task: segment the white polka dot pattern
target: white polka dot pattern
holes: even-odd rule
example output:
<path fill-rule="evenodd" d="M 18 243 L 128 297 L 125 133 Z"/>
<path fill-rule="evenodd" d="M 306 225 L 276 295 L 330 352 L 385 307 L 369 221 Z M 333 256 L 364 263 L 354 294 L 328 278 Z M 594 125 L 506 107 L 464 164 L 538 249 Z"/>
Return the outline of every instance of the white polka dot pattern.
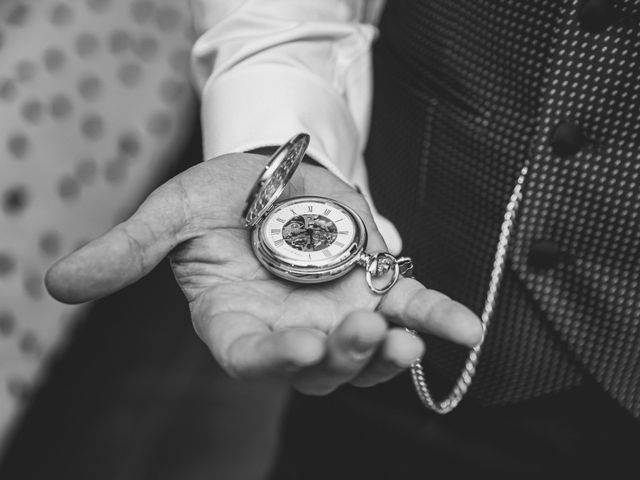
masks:
<path fill-rule="evenodd" d="M 640 415 L 640 331 L 638 286 L 640 237 L 637 216 L 640 209 L 639 161 L 640 75 L 640 4 L 636 1 L 613 1 L 617 14 L 610 25 L 596 19 L 585 29 L 577 15 L 584 3 L 576 0 L 528 2 L 512 0 L 408 0 L 387 3 L 374 56 L 376 90 L 370 136 L 366 155 L 373 197 L 380 212 L 395 221 L 404 241 L 406 253 L 414 258 L 417 276 L 431 287 L 443 291 L 479 312 L 487 292 L 488 279 L 504 209 L 521 167 L 529 161 L 531 170 L 500 296 L 470 395 L 485 405 L 506 404 L 566 389 L 581 382 L 585 373 L 596 377 L 603 387 L 635 415 Z M 432 368 L 450 378 L 458 376 L 465 352 L 428 338 L 427 356 Z M 559 124 L 569 125 L 554 147 L 552 140 Z"/>
<path fill-rule="evenodd" d="M 532 143 L 532 167 L 522 207 L 522 216 L 513 256 L 519 274 L 564 341 L 568 343 L 582 365 L 619 401 L 636 415 L 640 415 L 640 202 L 640 24 L 629 25 L 623 21 L 598 34 L 584 33 L 573 14 L 580 2 L 571 0 L 562 11 L 564 21 L 558 35 L 548 76 L 540 125 Z M 548 139 L 556 125 L 564 120 L 579 125 L 588 141 L 576 155 L 561 158 L 553 151 Z M 527 255 L 533 243 L 542 239 L 558 244 L 563 257 L 556 267 L 538 272 L 527 263 Z M 639 2 L 618 2 L 626 15 L 637 15 L 640 11 Z"/>
<path fill-rule="evenodd" d="M 106 230 L 133 209 L 170 166 L 188 136 L 196 100 L 190 85 L 187 56 L 193 39 L 188 3 L 166 0 L 6 0 L 0 4 L 0 220 L 0 443 L 22 402 L 36 384 L 49 359 L 64 342 L 65 332 L 80 309 L 59 304 L 47 296 L 43 286 L 43 274 L 52 261 Z"/>

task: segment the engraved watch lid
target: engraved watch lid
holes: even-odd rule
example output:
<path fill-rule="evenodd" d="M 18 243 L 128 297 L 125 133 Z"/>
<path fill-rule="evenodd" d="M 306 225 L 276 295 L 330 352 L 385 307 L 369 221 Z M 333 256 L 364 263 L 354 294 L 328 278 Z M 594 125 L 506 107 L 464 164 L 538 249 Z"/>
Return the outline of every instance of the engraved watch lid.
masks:
<path fill-rule="evenodd" d="M 279 197 L 304 156 L 311 137 L 305 133 L 300 133 L 292 138 L 278 149 L 270 158 L 262 173 L 252 188 L 247 198 L 243 215 L 245 227 L 252 227 L 257 224 Z"/>

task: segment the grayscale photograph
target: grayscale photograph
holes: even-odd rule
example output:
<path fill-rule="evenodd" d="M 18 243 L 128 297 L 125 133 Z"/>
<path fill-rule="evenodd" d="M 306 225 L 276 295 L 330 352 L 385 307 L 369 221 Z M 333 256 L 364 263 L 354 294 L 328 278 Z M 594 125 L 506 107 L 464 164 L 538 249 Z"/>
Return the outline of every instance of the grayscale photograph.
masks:
<path fill-rule="evenodd" d="M 640 0 L 0 0 L 0 480 L 207 480 L 640 479 Z"/>

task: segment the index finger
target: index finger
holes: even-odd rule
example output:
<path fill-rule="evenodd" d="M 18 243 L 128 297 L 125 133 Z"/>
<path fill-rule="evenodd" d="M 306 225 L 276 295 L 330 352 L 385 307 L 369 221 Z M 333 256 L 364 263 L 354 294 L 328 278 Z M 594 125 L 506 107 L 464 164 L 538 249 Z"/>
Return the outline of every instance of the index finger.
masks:
<path fill-rule="evenodd" d="M 381 301 L 378 309 L 393 322 L 408 328 L 422 332 L 432 334 L 451 341 L 471 347 L 475 346 L 481 340 L 483 332 L 480 320 L 471 310 L 440 292 L 428 289 L 416 280 L 402 277 L 398 282 L 385 296 Z"/>

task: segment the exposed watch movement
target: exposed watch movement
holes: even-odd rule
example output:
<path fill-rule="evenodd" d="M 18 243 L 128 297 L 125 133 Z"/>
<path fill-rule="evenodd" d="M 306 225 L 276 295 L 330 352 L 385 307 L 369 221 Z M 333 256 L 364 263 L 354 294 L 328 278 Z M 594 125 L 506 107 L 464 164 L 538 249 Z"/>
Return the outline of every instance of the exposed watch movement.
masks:
<path fill-rule="evenodd" d="M 346 274 L 359 264 L 366 269 L 366 282 L 375 293 L 385 293 L 395 284 L 400 274 L 404 274 L 410 267 L 410 261 L 396 258 L 385 252 L 366 254 L 367 231 L 363 221 L 356 212 L 346 205 L 336 200 L 318 196 L 300 196 L 279 201 L 280 196 L 304 156 L 309 140 L 308 134 L 299 134 L 280 147 L 271 158 L 249 194 L 243 215 L 245 228 L 251 228 L 251 245 L 257 258 L 265 268 L 278 277 L 300 283 L 320 283 L 336 279 Z M 374 285 L 372 278 L 388 275 L 382 287 Z"/>

